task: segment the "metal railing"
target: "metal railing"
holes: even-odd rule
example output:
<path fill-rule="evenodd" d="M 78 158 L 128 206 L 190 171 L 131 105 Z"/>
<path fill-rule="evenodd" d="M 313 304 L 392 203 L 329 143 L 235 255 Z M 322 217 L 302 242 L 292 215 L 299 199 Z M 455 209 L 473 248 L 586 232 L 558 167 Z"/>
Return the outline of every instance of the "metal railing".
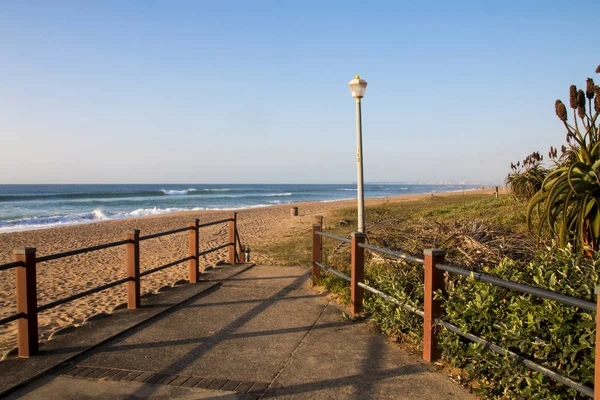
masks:
<path fill-rule="evenodd" d="M 239 241 L 239 234 L 237 228 L 237 213 L 232 213 L 229 218 L 200 224 L 198 219 L 191 220 L 188 226 L 167 231 L 141 236 L 139 230 L 133 230 L 127 233 L 124 240 L 37 257 L 35 248 L 20 248 L 14 250 L 15 261 L 0 265 L 0 271 L 4 270 L 15 269 L 17 281 L 16 288 L 16 313 L 0 319 L 0 326 L 17 320 L 17 331 L 18 352 L 19 357 L 28 357 L 39 352 L 38 329 L 38 313 L 67 303 L 123 284 L 127 284 L 127 309 L 136 309 L 141 307 L 141 277 L 149 275 L 173 266 L 188 262 L 189 283 L 198 283 L 200 274 L 199 263 L 202 256 L 228 247 L 227 259 L 230 264 L 235 264 L 237 259 L 236 246 L 242 247 Z M 37 264 L 110 248 L 124 245 L 126 252 L 125 257 L 126 277 L 79 293 L 38 306 L 37 301 Z M 189 256 L 140 272 L 140 242 L 182 232 L 189 232 Z M 199 252 L 199 229 L 228 222 L 228 241 L 224 244 Z"/>
<path fill-rule="evenodd" d="M 423 258 L 416 257 L 403 253 L 366 244 L 364 233 L 353 232 L 351 240 L 323 232 L 322 216 L 316 216 L 313 226 L 312 277 L 315 285 L 322 269 L 350 282 L 351 296 L 350 306 L 352 314 L 359 314 L 363 312 L 364 289 L 423 318 L 423 358 L 431 363 L 441 357 L 441 350 L 438 344 L 438 330 L 435 326 L 441 326 L 468 340 L 477 343 L 498 354 L 508 356 L 529 368 L 590 397 L 594 397 L 594 389 L 576 382 L 569 378 L 511 351 L 472 334 L 463 332 L 457 327 L 442 320 L 442 300 L 434 299 L 434 293 L 439 290 L 444 290 L 444 272 L 468 277 L 500 287 L 550 300 L 596 313 L 596 330 L 600 333 L 600 316 L 597 311 L 598 307 L 596 303 L 547 290 L 506 280 L 489 275 L 472 271 L 466 269 L 444 264 L 445 251 L 437 249 L 425 249 Z M 424 292 L 423 311 L 411 306 L 405 300 L 397 299 L 364 283 L 364 249 L 371 251 L 415 263 L 424 265 Z M 351 254 L 350 277 L 322 263 L 322 237 L 324 237 L 351 244 Z M 600 373 L 596 372 L 594 386 L 600 388 Z M 595 363 L 596 371 L 600 371 L 600 357 L 597 352 Z M 596 295 L 600 295 L 598 287 Z M 600 398 L 600 390 L 597 392 Z"/>

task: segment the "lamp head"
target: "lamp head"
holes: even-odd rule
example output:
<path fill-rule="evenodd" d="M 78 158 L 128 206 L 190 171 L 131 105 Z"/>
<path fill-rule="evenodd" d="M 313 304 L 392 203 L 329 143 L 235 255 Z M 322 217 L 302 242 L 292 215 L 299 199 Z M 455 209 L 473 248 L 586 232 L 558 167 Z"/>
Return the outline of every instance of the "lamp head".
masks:
<path fill-rule="evenodd" d="M 361 79 L 359 75 L 356 75 L 354 79 L 349 82 L 349 87 L 352 95 L 355 99 L 359 99 L 363 97 L 366 90 L 367 84 L 366 80 Z"/>

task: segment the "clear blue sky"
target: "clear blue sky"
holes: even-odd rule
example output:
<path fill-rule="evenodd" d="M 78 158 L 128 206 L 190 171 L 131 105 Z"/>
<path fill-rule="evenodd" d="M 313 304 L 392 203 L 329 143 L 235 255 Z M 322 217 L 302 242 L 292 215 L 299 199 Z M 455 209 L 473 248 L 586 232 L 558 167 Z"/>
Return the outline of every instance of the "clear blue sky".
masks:
<path fill-rule="evenodd" d="M 380 2 L 352 1 L 13 1 L 3 0 L 0 6 L 0 183 L 342 183 L 356 181 L 354 105 L 346 83 L 358 72 L 369 84 L 363 104 L 365 179 L 369 181 L 479 180 L 501 183 L 511 163 L 537 149 L 545 155 L 550 145 L 561 145 L 566 133 L 553 112 L 556 98 L 567 100 L 569 84 L 583 85 L 598 65 L 597 18 L 600 5 L 597 1 L 473 1 L 469 2 L 399 1 Z"/>

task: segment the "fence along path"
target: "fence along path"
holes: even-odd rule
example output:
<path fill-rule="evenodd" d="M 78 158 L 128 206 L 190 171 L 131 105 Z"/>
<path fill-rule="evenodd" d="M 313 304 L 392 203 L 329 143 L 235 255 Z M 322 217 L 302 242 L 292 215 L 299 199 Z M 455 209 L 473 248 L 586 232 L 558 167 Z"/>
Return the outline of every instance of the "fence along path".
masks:
<path fill-rule="evenodd" d="M 14 250 L 15 261 L 0 265 L 0 271 L 14 269 L 16 276 L 16 313 L 0 319 L 0 325 L 17 321 L 17 334 L 18 356 L 26 358 L 39 353 L 38 313 L 125 283 L 127 291 L 127 309 L 136 309 L 140 307 L 141 291 L 141 278 L 165 269 L 187 262 L 189 283 L 197 283 L 200 275 L 199 267 L 200 257 L 222 249 L 228 249 L 227 260 L 230 265 L 243 261 L 243 251 L 237 228 L 237 213 L 232 213 L 228 218 L 201 224 L 198 219 L 191 220 L 187 226 L 163 232 L 140 236 L 140 230 L 133 230 L 126 233 L 124 240 L 37 257 L 35 248 L 19 248 Z M 37 305 L 37 264 L 119 246 L 123 246 L 126 251 L 124 262 L 125 270 L 125 277 L 42 305 Z M 140 272 L 140 242 L 178 233 L 189 232 L 189 251 L 187 256 L 153 268 Z M 205 250 L 200 251 L 199 232 L 200 228 L 227 223 L 227 242 Z"/>
<path fill-rule="evenodd" d="M 313 286 L 320 275 L 322 269 L 350 282 L 351 290 L 351 302 L 350 306 L 352 314 L 360 314 L 363 310 L 363 299 L 365 290 L 383 298 L 423 318 L 423 359 L 430 362 L 441 358 L 441 350 L 438 345 L 439 327 L 443 327 L 466 339 L 479 344 L 496 353 L 513 358 L 527 367 L 592 398 L 600 399 L 600 392 L 577 382 L 511 351 L 472 334 L 463 332 L 457 327 L 443 320 L 443 301 L 434 298 L 434 293 L 439 290 L 444 290 L 444 272 L 465 276 L 518 292 L 556 301 L 560 303 L 596 313 L 596 343 L 600 343 L 600 316 L 598 312 L 600 301 L 596 303 L 547 290 L 510 281 L 458 267 L 444 264 L 445 251 L 438 249 L 425 249 L 422 258 L 366 244 L 364 234 L 355 231 L 349 239 L 336 236 L 323 231 L 323 216 L 316 216 L 312 229 L 313 240 L 312 251 L 312 270 Z M 417 309 L 364 283 L 364 261 L 365 249 L 377 253 L 419 264 L 424 265 L 424 293 L 423 310 Z M 351 246 L 351 276 L 346 275 L 322 263 L 322 238 L 332 239 Z M 600 389 L 600 345 L 595 347 L 595 387 Z M 600 297 L 600 287 L 596 287 L 596 295 Z"/>

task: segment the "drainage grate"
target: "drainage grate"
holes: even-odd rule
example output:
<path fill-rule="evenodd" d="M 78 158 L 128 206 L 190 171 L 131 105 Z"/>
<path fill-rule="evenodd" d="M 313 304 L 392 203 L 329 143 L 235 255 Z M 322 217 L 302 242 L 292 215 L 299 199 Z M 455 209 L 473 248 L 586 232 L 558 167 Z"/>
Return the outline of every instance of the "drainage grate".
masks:
<path fill-rule="evenodd" d="M 233 391 L 243 393 L 248 393 L 254 395 L 261 395 L 268 388 L 268 383 L 258 382 L 246 382 L 221 378 L 215 378 L 184 375 L 173 375 L 143 371 L 139 371 L 85 366 L 73 366 L 59 373 L 62 375 L 77 378 L 85 378 L 89 379 L 131 382 L 175 386 L 193 388 Z"/>

